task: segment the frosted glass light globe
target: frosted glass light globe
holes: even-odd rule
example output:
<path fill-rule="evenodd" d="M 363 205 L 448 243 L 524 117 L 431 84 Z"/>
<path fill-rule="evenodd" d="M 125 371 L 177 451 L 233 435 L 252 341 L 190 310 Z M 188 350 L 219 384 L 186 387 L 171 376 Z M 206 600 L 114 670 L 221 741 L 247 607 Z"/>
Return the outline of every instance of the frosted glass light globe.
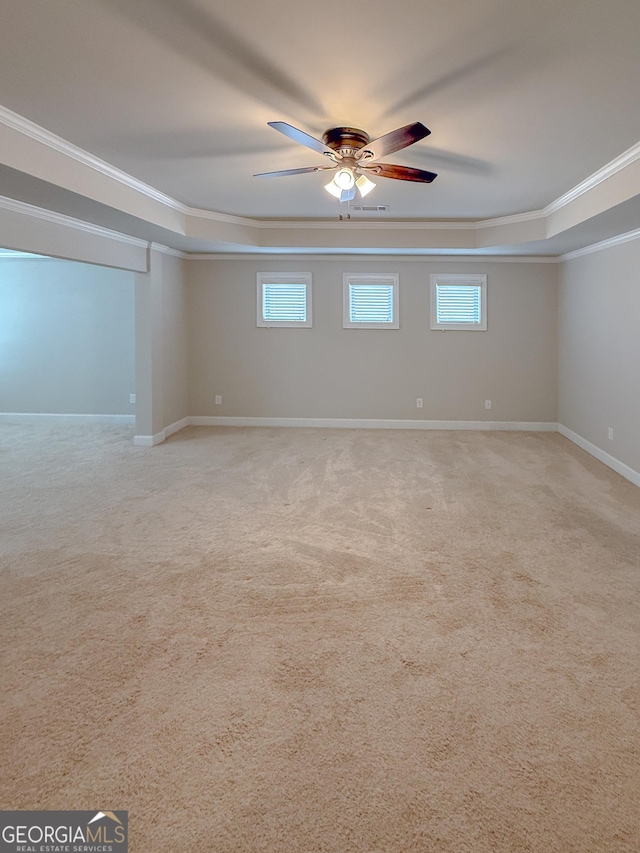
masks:
<path fill-rule="evenodd" d="M 347 190 L 352 188 L 355 183 L 355 178 L 352 171 L 350 169 L 344 168 L 337 172 L 334 178 L 334 183 L 342 190 Z"/>

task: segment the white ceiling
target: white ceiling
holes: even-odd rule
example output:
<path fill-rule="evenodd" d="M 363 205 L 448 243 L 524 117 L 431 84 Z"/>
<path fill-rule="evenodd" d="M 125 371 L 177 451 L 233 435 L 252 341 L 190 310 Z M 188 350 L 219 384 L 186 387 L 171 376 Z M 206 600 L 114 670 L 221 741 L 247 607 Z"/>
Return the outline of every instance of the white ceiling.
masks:
<path fill-rule="evenodd" d="M 373 138 L 412 121 L 421 121 L 433 131 L 430 137 L 384 160 L 439 172 L 434 184 L 425 185 L 381 179 L 367 202 L 390 205 L 389 213 L 376 219 L 431 222 L 487 220 L 542 211 L 640 142 L 640 4 L 635 0 L 456 0 L 428 4 L 420 0 L 310 3 L 306 0 L 236 0 L 232 3 L 200 0 L 1 0 L 0 57 L 0 105 L 190 208 L 254 220 L 337 220 L 340 205 L 321 188 L 327 177 L 311 174 L 269 180 L 252 177 L 257 172 L 320 164 L 323 158 L 267 127 L 267 121 L 284 120 L 319 138 L 328 127 L 345 124 L 364 128 Z M 5 171 L 0 171 L 0 193 L 153 240 L 160 221 L 144 214 L 129 222 L 133 208 L 97 191 L 83 192 L 57 168 L 46 173 L 42 158 L 23 150 L 20 162 L 0 146 Z M 495 249 L 520 254 L 553 254 L 640 227 L 640 204 L 628 204 L 636 193 L 617 191 L 559 229 L 503 237 Z M 242 250 L 245 241 L 167 230 L 162 241 L 180 248 Z M 270 249 L 314 248 L 287 244 L 284 238 Z M 329 238 L 315 250 L 335 250 Z"/>

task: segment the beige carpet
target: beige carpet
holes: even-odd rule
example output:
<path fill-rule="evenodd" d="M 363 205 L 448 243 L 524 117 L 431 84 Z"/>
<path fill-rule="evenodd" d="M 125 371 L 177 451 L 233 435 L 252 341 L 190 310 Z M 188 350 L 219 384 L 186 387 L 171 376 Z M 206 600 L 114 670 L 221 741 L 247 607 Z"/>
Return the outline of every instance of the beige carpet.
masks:
<path fill-rule="evenodd" d="M 2 689 L 1 808 L 128 809 L 132 853 L 359 853 L 535 851 L 541 853 L 595 853 L 640 850 L 640 491 L 556 434 L 189 428 L 155 449 L 135 448 L 129 431 L 107 427 L 2 427 L 0 431 Z"/>

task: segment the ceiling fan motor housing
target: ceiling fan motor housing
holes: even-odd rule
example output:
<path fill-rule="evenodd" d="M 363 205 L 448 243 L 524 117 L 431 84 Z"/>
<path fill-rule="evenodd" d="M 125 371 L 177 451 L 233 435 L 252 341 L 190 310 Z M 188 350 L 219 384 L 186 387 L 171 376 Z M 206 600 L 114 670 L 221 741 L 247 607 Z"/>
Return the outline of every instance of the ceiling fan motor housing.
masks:
<path fill-rule="evenodd" d="M 329 147 L 338 152 L 343 153 L 343 148 L 352 153 L 362 148 L 370 142 L 370 136 L 364 131 L 356 128 L 348 127 L 337 127 L 325 131 L 323 135 L 323 141 Z"/>

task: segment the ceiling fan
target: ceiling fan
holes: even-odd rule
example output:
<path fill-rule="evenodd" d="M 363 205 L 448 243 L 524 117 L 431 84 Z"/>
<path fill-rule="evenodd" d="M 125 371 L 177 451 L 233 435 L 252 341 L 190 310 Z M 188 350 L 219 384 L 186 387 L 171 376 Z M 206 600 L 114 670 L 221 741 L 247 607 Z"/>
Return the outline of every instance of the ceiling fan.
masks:
<path fill-rule="evenodd" d="M 342 202 L 353 200 L 357 189 L 364 198 L 376 185 L 369 177 L 374 176 L 429 184 L 437 177 L 436 173 L 410 167 L 376 162 L 381 158 L 414 144 L 430 134 L 430 130 L 419 122 L 404 126 L 372 140 L 365 131 L 350 127 L 338 127 L 325 130 L 321 141 L 285 122 L 278 121 L 267 124 L 291 139 L 327 157 L 331 164 L 260 173 L 253 176 L 260 177 L 277 177 L 324 171 L 335 171 L 332 181 L 324 188 Z"/>

